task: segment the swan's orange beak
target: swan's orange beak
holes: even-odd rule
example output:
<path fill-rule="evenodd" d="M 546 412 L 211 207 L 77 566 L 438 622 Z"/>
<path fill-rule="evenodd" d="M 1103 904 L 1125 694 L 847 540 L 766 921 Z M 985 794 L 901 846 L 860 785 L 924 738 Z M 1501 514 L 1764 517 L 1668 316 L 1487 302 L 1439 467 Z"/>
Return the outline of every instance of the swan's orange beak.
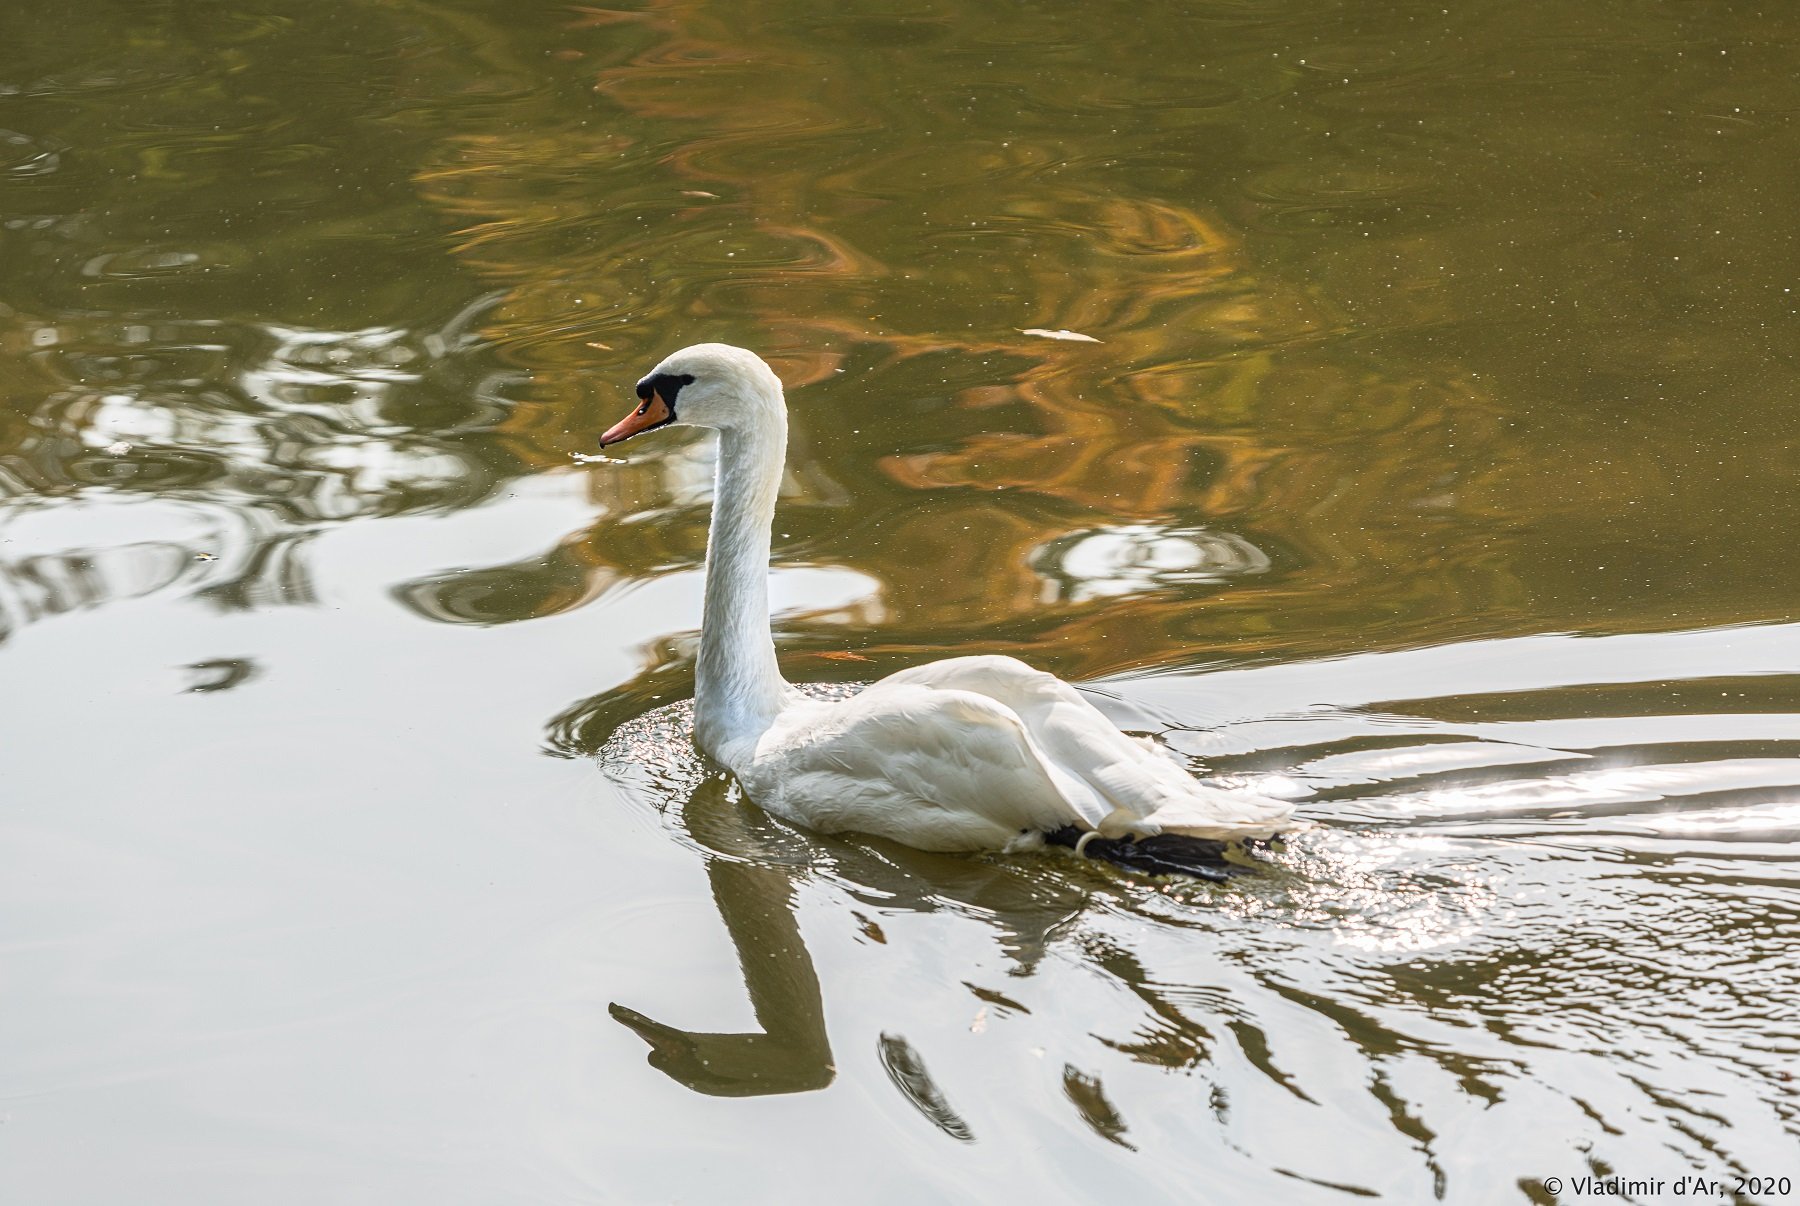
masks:
<path fill-rule="evenodd" d="M 673 410 L 653 389 L 647 398 L 635 409 L 603 434 L 600 439 L 600 446 L 604 447 L 624 441 L 634 435 L 672 421 L 674 417 Z"/>

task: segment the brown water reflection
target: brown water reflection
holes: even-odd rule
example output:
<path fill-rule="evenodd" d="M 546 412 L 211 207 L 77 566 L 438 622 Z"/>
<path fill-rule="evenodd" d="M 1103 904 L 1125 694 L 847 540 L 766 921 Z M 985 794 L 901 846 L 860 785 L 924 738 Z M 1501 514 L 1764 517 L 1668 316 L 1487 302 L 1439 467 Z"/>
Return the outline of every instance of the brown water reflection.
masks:
<path fill-rule="evenodd" d="M 999 85 L 1023 111 L 992 120 L 974 57 L 1002 38 L 965 13 L 953 45 L 942 27 L 857 62 L 855 103 L 839 92 L 826 51 L 793 43 L 789 30 L 837 23 L 792 16 L 727 31 L 702 10 L 672 6 L 641 13 L 584 12 L 562 47 L 585 64 L 594 30 L 655 40 L 594 73 L 598 91 L 670 141 L 618 146 L 619 161 L 656 157 L 666 183 L 609 191 L 606 211 L 569 210 L 595 183 L 558 145 L 533 163 L 511 137 L 458 176 L 457 212 L 484 215 L 470 254 L 513 291 L 495 337 L 579 368 L 536 375 L 583 418 L 530 417 L 548 464 L 594 419 L 584 345 L 599 337 L 627 374 L 662 351 L 646 315 L 682 314 L 683 338 L 751 332 L 789 378 L 815 484 L 800 496 L 868 518 L 822 546 L 797 520 L 784 555 L 852 565 L 884 582 L 884 619 L 926 633 L 925 645 L 1021 622 L 1034 630 L 1022 646 L 1084 674 L 1157 660 L 1169 646 L 1305 652 L 1309 633 L 1358 627 L 1375 645 L 1478 630 L 1502 615 L 1508 627 L 1646 626 L 1703 610 L 1712 621 L 1767 614 L 1766 568 L 1785 520 L 1725 531 L 1689 525 L 1730 482 L 1748 480 L 1785 517 L 1795 458 L 1768 449 L 1794 449 L 1791 417 L 1764 404 L 1777 365 L 1763 354 L 1747 405 L 1765 417 L 1662 439 L 1677 346 L 1716 336 L 1706 316 L 1658 300 L 1671 278 L 1631 260 L 1588 284 L 1607 312 L 1543 317 L 1527 340 L 1505 275 L 1564 261 L 1564 246 L 1494 236 L 1491 212 L 1416 228 L 1356 215 L 1471 208 L 1441 197 L 1453 179 L 1468 199 L 1496 184 L 1494 139 L 1519 140 L 1520 130 L 1475 127 L 1456 145 L 1430 128 L 1337 153 L 1291 119 L 1274 121 L 1219 78 L 1274 43 L 1248 35 L 1198 74 L 1142 78 L 1148 45 L 1203 15 L 1138 14 L 1118 39 L 1084 46 L 1092 73 Z M 1043 615 L 1041 584 L 1021 567 L 1087 519 L 1231 522 L 1285 550 L 1305 583 L 1158 601 L 1153 625 L 1142 614 L 1084 616 L 1078 628 Z M 1256 118 L 1257 155 L 1220 155 L 1213 194 L 1243 212 L 1291 213 L 1329 197 L 1360 239 L 1316 247 L 1262 237 L 1254 257 L 1225 221 L 1182 203 L 1207 185 L 1192 156 Z M 1509 67 L 1386 46 L 1374 65 L 1328 82 L 1314 59 L 1290 67 L 1291 104 L 1336 116 L 1357 88 L 1383 99 L 1397 80 L 1462 88 Z M 1653 309 L 1686 332 L 1624 369 L 1583 366 L 1559 385 L 1570 402 L 1535 405 L 1544 353 L 1571 344 L 1570 329 L 1611 344 L 1624 308 Z M 886 122 L 873 97 L 916 94 L 889 77 L 940 69 L 968 82 L 967 106 L 938 97 L 908 124 Z M 1135 78 L 1135 138 L 1163 137 L 1153 171 L 1129 140 L 1097 155 L 1070 149 L 1085 130 L 1119 122 L 1111 78 Z M 629 218 L 643 233 L 581 250 L 575 232 Z M 1026 326 L 1084 330 L 1103 344 L 1046 344 L 1017 334 Z M 1427 153 L 1436 183 L 1383 166 L 1411 146 Z M 1069 31 L 1051 18 L 1014 50 L 1066 45 Z M 1765 294 L 1768 317 L 1791 325 L 1791 305 Z M 1257 85 L 1275 110 L 1282 86 L 1266 76 Z M 1546 311 L 1565 291 L 1538 276 Z M 1440 27 L 1410 37 L 1454 45 Z M 915 573 L 922 560 L 947 567 L 934 579 Z M 698 510 L 684 524 L 697 555 Z"/>
<path fill-rule="evenodd" d="M 490 0 L 155 5 L 27 0 L 0 13 L 0 658 L 7 683 L 0 892 L 19 989 L 0 1002 L 0 1186 L 22 1200 L 335 1200 L 350 1183 L 390 1201 L 714 1199 L 727 1165 L 746 1194 L 919 1197 L 1385 1197 L 1544 1200 L 1548 1174 L 1792 1173 L 1794 976 L 1800 470 L 1795 16 L 1721 4 L 1252 4 L 868 7 L 661 0 L 632 8 Z M 954 860 L 789 833 L 740 802 L 665 732 L 618 787 L 590 758 L 689 693 L 712 452 L 684 434 L 577 465 L 644 367 L 702 338 L 752 345 L 782 370 L 794 417 L 773 574 L 782 665 L 797 682 L 848 683 L 953 652 L 1012 652 L 1104 691 L 1106 707 L 1220 775 L 1289 793 L 1321 824 L 1229 889 L 1152 887 L 1060 859 Z"/>

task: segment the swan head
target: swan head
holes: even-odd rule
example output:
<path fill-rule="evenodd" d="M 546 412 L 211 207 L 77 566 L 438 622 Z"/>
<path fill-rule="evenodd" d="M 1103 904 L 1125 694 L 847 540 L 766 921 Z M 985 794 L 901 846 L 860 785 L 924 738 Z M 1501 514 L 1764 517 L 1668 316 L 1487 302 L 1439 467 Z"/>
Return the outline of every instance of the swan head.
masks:
<path fill-rule="evenodd" d="M 783 404 L 780 380 L 760 357 L 742 348 L 717 343 L 693 345 L 669 355 L 637 383 L 638 406 L 599 438 L 603 448 L 659 426 L 678 424 L 729 430 L 762 427 L 778 422 Z"/>

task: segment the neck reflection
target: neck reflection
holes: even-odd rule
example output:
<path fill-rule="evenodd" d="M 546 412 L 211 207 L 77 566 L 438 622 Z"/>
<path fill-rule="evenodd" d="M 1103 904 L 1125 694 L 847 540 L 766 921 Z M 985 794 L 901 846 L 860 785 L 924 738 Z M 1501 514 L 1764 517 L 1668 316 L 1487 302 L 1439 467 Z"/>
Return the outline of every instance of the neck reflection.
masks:
<path fill-rule="evenodd" d="M 757 1096 L 814 1091 L 828 1086 L 835 1076 L 817 972 L 800 932 L 794 908 L 795 868 L 769 860 L 770 851 L 748 823 L 743 804 L 727 799 L 722 780 L 704 782 L 684 805 L 684 828 L 709 847 L 707 873 L 716 906 L 737 952 L 759 1032 L 721 1033 L 687 1031 L 661 1023 L 615 1001 L 608 1007 L 611 1015 L 650 1044 L 650 1064 L 692 1090 L 714 1096 Z"/>

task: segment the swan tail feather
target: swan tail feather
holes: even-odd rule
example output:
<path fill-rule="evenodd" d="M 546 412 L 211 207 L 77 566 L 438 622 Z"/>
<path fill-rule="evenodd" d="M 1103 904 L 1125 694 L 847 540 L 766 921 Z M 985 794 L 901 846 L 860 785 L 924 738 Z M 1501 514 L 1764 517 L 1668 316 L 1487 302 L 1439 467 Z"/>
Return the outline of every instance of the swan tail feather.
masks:
<path fill-rule="evenodd" d="M 1286 830 L 1304 827 L 1292 817 L 1292 802 L 1241 791 L 1225 791 L 1188 780 L 1183 785 L 1186 790 L 1162 804 L 1143 819 L 1147 831 L 1181 835 L 1215 841 L 1246 838 L 1269 839 Z"/>

